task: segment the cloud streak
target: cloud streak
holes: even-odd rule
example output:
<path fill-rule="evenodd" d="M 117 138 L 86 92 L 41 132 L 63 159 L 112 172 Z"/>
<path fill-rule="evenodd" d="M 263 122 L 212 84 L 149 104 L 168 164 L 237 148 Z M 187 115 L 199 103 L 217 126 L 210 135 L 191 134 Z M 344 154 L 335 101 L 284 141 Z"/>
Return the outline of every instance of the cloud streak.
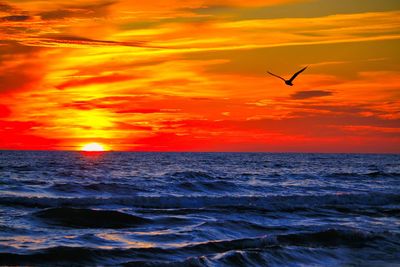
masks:
<path fill-rule="evenodd" d="M 317 90 L 314 90 L 310 91 L 299 91 L 292 94 L 291 97 L 293 99 L 307 99 L 311 98 L 329 96 L 333 94 L 333 93 L 329 91 Z"/>

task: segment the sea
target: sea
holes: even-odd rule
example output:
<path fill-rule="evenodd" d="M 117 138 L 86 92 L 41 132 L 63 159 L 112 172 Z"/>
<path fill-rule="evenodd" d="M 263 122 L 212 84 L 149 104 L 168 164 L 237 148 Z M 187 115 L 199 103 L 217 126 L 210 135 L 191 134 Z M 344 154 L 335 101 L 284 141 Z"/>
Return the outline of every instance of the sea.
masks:
<path fill-rule="evenodd" d="M 177 153 L 0 151 L 0 266 L 41 266 L 300 266 L 400 266 L 400 154 L 313 154 L 291 153 Z"/>

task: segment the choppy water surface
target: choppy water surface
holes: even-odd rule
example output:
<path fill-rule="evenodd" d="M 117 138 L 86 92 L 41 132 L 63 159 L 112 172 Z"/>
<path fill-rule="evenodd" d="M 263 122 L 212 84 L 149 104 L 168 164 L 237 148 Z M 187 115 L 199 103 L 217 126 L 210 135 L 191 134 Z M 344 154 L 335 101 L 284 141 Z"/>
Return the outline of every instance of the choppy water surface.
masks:
<path fill-rule="evenodd" d="M 0 265 L 54 265 L 199 266 L 336 266 L 351 265 L 390 266 L 400 264 L 400 155 L 294 154 L 242 153 L 118 153 L 86 154 L 75 152 L 32 152 L 0 151 Z"/>

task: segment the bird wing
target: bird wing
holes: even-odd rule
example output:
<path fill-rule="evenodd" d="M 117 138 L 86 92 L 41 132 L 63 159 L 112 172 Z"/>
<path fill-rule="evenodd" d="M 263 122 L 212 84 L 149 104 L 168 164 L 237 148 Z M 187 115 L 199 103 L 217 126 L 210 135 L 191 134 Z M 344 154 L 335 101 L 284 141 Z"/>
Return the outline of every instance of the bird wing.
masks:
<path fill-rule="evenodd" d="M 294 79 L 301 73 L 306 69 L 307 69 L 308 66 L 305 67 L 299 71 L 294 74 L 290 79 L 290 80 L 288 81 L 293 82 Z"/>
<path fill-rule="evenodd" d="M 268 71 L 269 74 L 280 79 L 284 81 L 287 81 L 285 79 Z"/>

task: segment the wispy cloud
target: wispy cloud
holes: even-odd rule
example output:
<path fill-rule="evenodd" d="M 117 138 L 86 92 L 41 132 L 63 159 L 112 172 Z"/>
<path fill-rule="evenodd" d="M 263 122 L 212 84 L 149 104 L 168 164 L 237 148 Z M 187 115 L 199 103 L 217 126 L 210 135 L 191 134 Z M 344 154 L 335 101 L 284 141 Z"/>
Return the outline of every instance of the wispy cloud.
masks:
<path fill-rule="evenodd" d="M 329 91 L 317 90 L 311 90 L 309 91 L 299 91 L 292 94 L 291 93 L 291 98 L 294 99 L 307 99 L 311 98 L 329 96 L 333 94 L 333 93 Z"/>
<path fill-rule="evenodd" d="M 72 87 L 76 87 L 83 86 L 101 84 L 106 84 L 124 81 L 130 80 L 134 79 L 134 77 L 125 75 L 112 74 L 110 75 L 100 76 L 81 79 L 75 79 L 69 80 L 61 84 L 56 86 L 57 88 L 61 90 Z"/>

